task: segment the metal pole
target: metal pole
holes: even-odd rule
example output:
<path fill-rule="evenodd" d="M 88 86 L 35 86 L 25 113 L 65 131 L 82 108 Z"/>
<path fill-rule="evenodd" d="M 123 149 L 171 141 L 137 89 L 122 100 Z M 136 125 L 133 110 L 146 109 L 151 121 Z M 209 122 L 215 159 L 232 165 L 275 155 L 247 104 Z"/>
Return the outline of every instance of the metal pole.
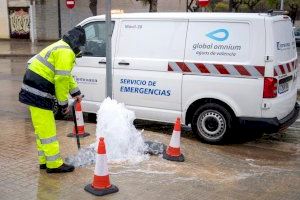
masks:
<path fill-rule="evenodd" d="M 57 0 L 58 8 L 58 24 L 59 38 L 61 38 L 61 13 L 60 4 L 60 0 Z"/>
<path fill-rule="evenodd" d="M 229 12 L 232 12 L 233 10 L 232 6 L 233 2 L 233 0 L 229 0 Z"/>
<path fill-rule="evenodd" d="M 106 97 L 108 97 L 112 98 L 112 65 L 111 46 L 111 39 L 112 35 L 111 24 L 111 0 L 106 0 L 105 3 L 105 10 L 106 16 L 105 14 L 106 20 Z"/>
<path fill-rule="evenodd" d="M 69 13 L 70 25 L 70 30 L 73 28 L 72 23 L 73 25 L 72 18 L 72 9 L 69 9 Z"/>
<path fill-rule="evenodd" d="M 284 0 L 281 0 L 280 9 L 281 10 L 285 9 L 284 8 Z"/>
<path fill-rule="evenodd" d="M 35 13 L 35 1 L 33 0 L 31 0 L 30 5 L 30 30 L 31 42 L 34 43 L 35 41 L 35 16 L 34 11 Z"/>
<path fill-rule="evenodd" d="M 186 0 L 186 12 L 188 12 L 188 0 Z"/>

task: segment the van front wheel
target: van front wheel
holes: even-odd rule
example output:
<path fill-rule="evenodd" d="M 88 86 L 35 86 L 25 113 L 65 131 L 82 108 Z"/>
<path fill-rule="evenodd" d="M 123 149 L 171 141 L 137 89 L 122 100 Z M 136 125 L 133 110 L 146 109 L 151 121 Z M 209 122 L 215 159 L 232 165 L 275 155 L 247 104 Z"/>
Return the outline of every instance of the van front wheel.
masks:
<path fill-rule="evenodd" d="M 192 117 L 192 129 L 193 131 L 200 140 L 208 143 L 215 144 L 224 142 L 224 141 L 229 135 L 232 130 L 232 117 L 230 113 L 223 107 L 215 103 L 209 103 L 199 107 Z"/>

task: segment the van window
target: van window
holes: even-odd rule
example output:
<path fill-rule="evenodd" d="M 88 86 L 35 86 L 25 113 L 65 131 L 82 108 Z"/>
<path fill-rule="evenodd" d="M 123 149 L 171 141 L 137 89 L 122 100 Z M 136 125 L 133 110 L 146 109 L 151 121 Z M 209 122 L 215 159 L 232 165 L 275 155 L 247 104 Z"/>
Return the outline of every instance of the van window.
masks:
<path fill-rule="evenodd" d="M 291 22 L 286 20 L 282 20 L 280 21 L 275 21 L 274 24 L 274 28 L 273 32 L 274 38 L 274 43 L 275 57 L 277 61 L 277 62 L 282 63 L 288 62 L 296 58 L 296 49 L 295 38 Z"/>
<path fill-rule="evenodd" d="M 187 22 L 185 21 L 149 20 L 150 21 L 136 20 L 127 20 L 122 22 L 117 53 L 117 57 L 121 59 L 130 60 L 130 67 L 135 69 L 156 70 L 166 71 L 168 61 L 182 61 L 184 54 L 185 38 L 186 36 Z"/>
<path fill-rule="evenodd" d="M 205 63 L 203 62 L 216 63 L 227 63 L 246 62 L 250 60 L 250 24 L 243 22 L 235 22 L 195 21 L 190 21 L 189 24 L 187 36 L 186 49 L 185 60 L 188 60 L 190 62 L 198 62 Z"/>
<path fill-rule="evenodd" d="M 83 27 L 85 31 L 86 35 L 86 43 L 83 50 L 82 54 L 83 56 L 102 57 L 106 57 L 106 42 L 105 38 L 106 34 L 105 27 L 105 22 L 101 22 L 93 22 L 88 24 Z M 114 23 L 112 23 L 112 26 L 114 26 Z"/>

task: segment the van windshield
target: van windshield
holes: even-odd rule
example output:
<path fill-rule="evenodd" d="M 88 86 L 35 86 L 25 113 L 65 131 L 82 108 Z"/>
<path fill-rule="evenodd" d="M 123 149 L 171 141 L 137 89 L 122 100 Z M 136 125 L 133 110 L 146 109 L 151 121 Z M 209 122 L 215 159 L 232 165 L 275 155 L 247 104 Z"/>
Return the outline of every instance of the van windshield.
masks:
<path fill-rule="evenodd" d="M 278 21 L 274 21 L 274 36 L 275 42 L 274 44 L 275 58 L 280 64 L 292 61 L 292 60 L 296 59 L 297 55 L 295 39 L 294 33 L 291 21 L 287 20 L 282 20 Z"/>

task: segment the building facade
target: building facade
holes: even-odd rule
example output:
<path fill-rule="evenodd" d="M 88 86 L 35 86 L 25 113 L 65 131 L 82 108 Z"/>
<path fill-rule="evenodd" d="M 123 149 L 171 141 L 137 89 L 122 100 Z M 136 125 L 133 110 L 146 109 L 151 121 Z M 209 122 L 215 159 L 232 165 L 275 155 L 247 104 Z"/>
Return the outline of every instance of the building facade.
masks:
<path fill-rule="evenodd" d="M 89 7 L 90 0 L 75 0 L 75 8 L 71 9 L 71 10 L 66 7 L 66 0 L 0 0 L 0 38 L 5 39 L 13 38 L 39 40 L 57 40 L 59 37 L 59 33 L 63 34 L 73 27 L 85 18 L 92 16 L 92 13 Z M 148 12 L 149 8 L 149 5 L 144 6 L 141 2 L 134 0 L 112 0 L 112 8 L 113 12 L 123 12 L 127 13 L 132 12 Z M 158 0 L 158 12 L 184 12 L 186 9 L 186 0 Z M 98 0 L 97 9 L 97 14 L 100 15 L 105 13 L 105 0 Z"/>
<path fill-rule="evenodd" d="M 75 0 L 75 8 L 71 9 L 67 9 L 66 4 L 66 0 L 0 0 L 0 39 L 18 38 L 36 40 L 57 40 L 59 36 L 86 18 L 92 16 L 92 13 L 89 6 L 91 0 Z M 127 13 L 134 12 L 149 12 L 149 5 L 143 5 L 142 2 L 135 0 L 112 0 L 112 12 L 123 12 Z M 186 12 L 186 0 L 158 0 L 158 12 Z M 105 0 L 98 0 L 97 9 L 97 14 L 100 15 L 105 13 Z M 300 26 L 300 14 L 298 14 L 297 21 L 295 22 L 295 26 Z"/>

